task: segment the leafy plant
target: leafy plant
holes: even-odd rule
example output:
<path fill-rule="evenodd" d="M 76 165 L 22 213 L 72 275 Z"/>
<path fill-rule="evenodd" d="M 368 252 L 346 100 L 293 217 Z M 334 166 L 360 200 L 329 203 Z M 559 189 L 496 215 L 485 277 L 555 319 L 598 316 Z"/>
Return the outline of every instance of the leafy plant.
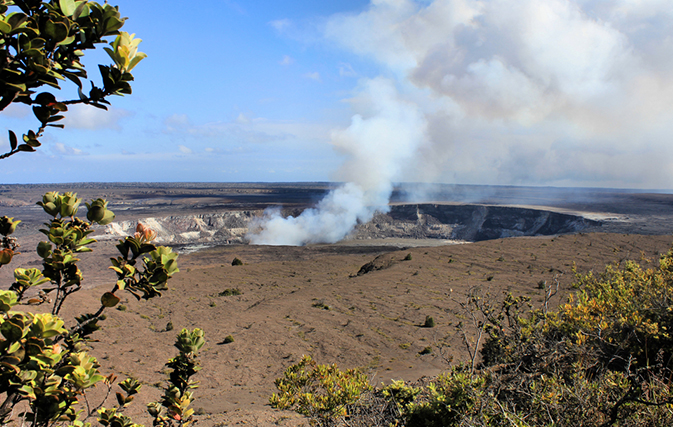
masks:
<path fill-rule="evenodd" d="M 47 127 L 64 127 L 57 122 L 63 119 L 70 105 L 83 104 L 107 110 L 108 96 L 131 94 L 132 69 L 147 55 L 137 51 L 140 40 L 120 30 L 126 18 L 122 18 L 117 7 L 86 0 L 55 0 L 47 1 L 25 0 L 8 1 L 4 0 L 0 2 L 0 54 L 2 65 L 0 69 L 0 112 L 13 103 L 29 105 L 40 125 L 36 130 L 29 130 L 19 139 L 14 131 L 9 131 L 10 151 L 0 155 L 0 160 L 20 152 L 31 152 L 41 145 L 40 139 Z M 112 60 L 112 65 L 98 65 L 102 83 L 101 88 L 90 81 L 91 88 L 86 92 L 82 79 L 87 79 L 88 75 L 81 59 L 87 50 L 95 49 L 97 44 L 105 43 L 109 37 L 115 37 L 104 49 Z M 78 98 L 74 99 L 58 99 L 52 89 L 60 90 L 62 82 L 68 80 L 77 87 Z M 50 91 L 37 91 L 44 86 Z"/>
<path fill-rule="evenodd" d="M 326 426 L 331 425 L 340 417 L 348 416 L 347 406 L 355 402 L 362 393 L 371 389 L 366 376 L 355 369 L 344 371 L 339 370 L 336 365 L 319 365 L 309 356 L 303 356 L 300 362 L 287 368 L 282 378 L 276 379 L 275 384 L 280 393 L 274 393 L 270 399 L 271 406 L 280 409 L 292 409 L 301 414 L 311 417 L 316 424 Z"/>
<path fill-rule="evenodd" d="M 98 322 L 104 319 L 104 310 L 118 305 L 120 299 L 115 293 L 126 290 L 139 299 L 159 296 L 170 277 L 178 271 L 175 254 L 168 248 L 154 246 L 151 242 L 156 233 L 139 224 L 134 235 L 121 240 L 117 246 L 121 255 L 111 260 L 118 280 L 111 290 L 102 294 L 100 308 L 94 313 L 83 314 L 76 318 L 77 325 L 69 329 L 64 328 L 64 322 L 58 315 L 67 297 L 82 288 L 83 276 L 77 265 L 80 254 L 92 251 L 88 246 L 96 241 L 90 237 L 93 223 L 104 224 L 111 222 L 115 215 L 107 209 L 107 201 L 97 199 L 86 205 L 88 222 L 76 217 L 81 201 L 74 193 L 61 194 L 53 192 L 45 195 L 39 204 L 52 218 L 41 231 L 49 239 L 38 244 L 37 251 L 42 260 L 42 270 L 17 268 L 9 290 L 0 292 L 0 395 L 4 396 L 0 408 L 0 423 L 6 423 L 11 419 L 17 406 L 25 402 L 27 410 L 17 415 L 34 426 L 45 426 L 57 422 L 76 422 L 80 414 L 81 398 L 87 390 L 102 382 L 111 388 L 113 376 L 104 377 L 95 358 L 87 353 L 86 343 L 90 334 L 99 329 Z M 170 380 L 182 393 L 180 416 L 186 420 L 190 417 L 185 405 L 185 387 L 193 388 L 185 378 L 195 373 L 191 359 L 202 343 L 202 332 L 194 332 L 186 339 L 184 330 L 179 337 L 180 356 L 172 361 L 176 366 L 175 371 L 183 373 Z M 123 416 L 123 409 L 132 399 L 138 389 L 128 380 L 119 384 L 126 394 L 117 394 L 118 408 L 99 410 L 99 422 L 105 425 L 114 425 L 118 422 L 131 422 Z M 0 233 L 3 233 L 2 246 L 6 253 L 15 254 L 16 241 L 10 236 L 19 222 L 4 216 L 0 221 Z M 35 313 L 14 311 L 13 306 L 24 301 L 28 304 L 51 306 L 51 313 Z M 162 402 L 169 404 L 168 397 Z"/>
<path fill-rule="evenodd" d="M 435 322 L 433 318 L 434 317 L 428 316 L 427 315 L 423 324 L 423 327 L 427 328 L 431 328 L 435 327 Z"/>
<path fill-rule="evenodd" d="M 502 427 L 508 426 L 527 427 L 549 426 L 562 427 L 643 427 L 673 425 L 673 344 L 669 332 L 673 326 L 673 250 L 662 256 L 656 267 L 646 268 L 635 262 L 611 265 L 601 274 L 576 275 L 575 288 L 579 290 L 556 310 L 549 310 L 549 300 L 558 293 L 558 280 L 554 279 L 553 284 L 544 283 L 544 299 L 540 308 L 532 308 L 528 298 L 508 294 L 500 301 L 473 288 L 463 300 L 453 300 L 458 304 L 461 321 L 456 326 L 469 353 L 469 362 L 455 366 L 424 385 L 413 387 L 397 381 L 379 391 L 387 400 L 369 400 L 367 405 L 358 400 L 348 408 L 362 417 L 371 414 L 390 413 L 389 402 L 393 402 L 398 411 L 392 422 L 387 418 L 387 424 L 368 424 L 419 427 L 443 426 Z M 347 425 L 364 425 L 349 419 Z"/>
<path fill-rule="evenodd" d="M 82 288 L 83 276 L 77 264 L 81 254 L 91 251 L 93 224 L 106 225 L 115 218 L 106 201 L 98 198 L 86 204 L 86 220 L 76 217 L 82 201 L 74 193 L 49 192 L 38 203 L 51 218 L 40 231 L 47 239 L 38 244 L 37 253 L 42 261 L 42 268 L 16 268 L 9 290 L 0 290 L 0 424 L 15 423 L 34 426 L 69 425 L 84 427 L 93 416 L 101 425 L 127 427 L 137 426 L 123 413 L 141 387 L 134 378 L 120 382 L 116 406 L 112 408 L 90 408 L 86 392 L 99 383 L 105 384 L 109 393 L 116 377 L 101 375 L 96 358 L 88 354 L 87 341 L 105 317 L 104 311 L 115 306 L 123 311 L 118 292 L 127 291 L 140 300 L 160 296 L 171 276 L 178 272 L 177 256 L 170 248 L 154 246 L 151 242 L 157 234 L 139 223 L 134 235 L 121 240 L 117 246 L 120 255 L 112 259 L 112 269 L 118 277 L 115 286 L 101 296 L 99 310 L 76 317 L 77 324 L 68 330 L 58 315 L 68 297 Z M 47 127 L 64 127 L 60 122 L 70 105 L 83 104 L 107 110 L 108 96 L 131 94 L 132 69 L 147 55 L 137 51 L 140 40 L 120 30 L 126 18 L 122 18 L 117 7 L 86 0 L 0 0 L 0 112 L 15 102 L 30 106 L 40 126 L 23 134 L 20 142 L 15 132 L 9 131 L 10 150 L 0 157 L 5 159 L 19 152 L 31 152 L 41 145 L 39 141 Z M 198 370 L 194 357 L 203 344 L 203 331 L 197 330 L 180 332 L 176 345 L 181 353 L 167 364 L 173 369 L 163 399 L 152 406 L 156 425 L 188 425 L 192 412 L 189 406 L 193 398 L 190 390 L 197 386 L 190 379 Z M 107 42 L 113 38 L 104 49 L 113 61 L 111 65 L 98 65 L 103 86 L 90 82 L 91 89 L 85 93 L 82 81 L 88 76 L 80 57 L 98 44 Z M 0 219 L 0 267 L 13 262 L 19 246 L 12 234 L 20 222 L 5 216 Z M 77 99 L 56 98 L 61 83 L 68 80 L 77 87 Z M 19 303 L 52 308 L 49 313 L 35 313 L 12 310 Z"/>
<path fill-rule="evenodd" d="M 383 387 L 382 392 L 383 396 L 393 401 L 401 412 L 405 413 L 410 410 L 410 406 L 421 392 L 421 388 L 407 385 L 401 380 L 394 380 L 390 385 Z"/>
<path fill-rule="evenodd" d="M 179 351 L 179 355 L 167 362 L 166 367 L 172 370 L 169 376 L 169 382 L 160 401 L 148 403 L 148 412 L 155 418 L 154 425 L 159 426 L 188 425 L 191 421 L 194 411 L 190 406 L 194 399 L 193 394 L 190 390 L 197 388 L 198 384 L 190 379 L 201 369 L 196 360 L 199 351 L 205 343 L 204 332 L 199 329 L 190 330 L 184 329 L 178 335 L 175 346 Z"/>
<path fill-rule="evenodd" d="M 242 292 L 237 288 L 228 288 L 218 293 L 218 296 L 237 296 L 242 294 Z"/>

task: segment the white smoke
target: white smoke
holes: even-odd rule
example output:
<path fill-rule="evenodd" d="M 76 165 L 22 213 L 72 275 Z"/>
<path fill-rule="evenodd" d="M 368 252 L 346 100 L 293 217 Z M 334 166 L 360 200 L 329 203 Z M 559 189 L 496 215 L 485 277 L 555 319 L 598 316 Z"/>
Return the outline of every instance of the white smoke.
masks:
<path fill-rule="evenodd" d="M 554 185 L 653 188 L 673 188 L 673 147 L 669 141 L 673 130 L 673 16 L 670 0 L 614 0 L 606 2 L 589 0 L 435 0 L 430 2 L 406 0 L 373 0 L 368 9 L 358 14 L 332 16 L 326 26 L 326 36 L 349 51 L 377 61 L 383 73 L 395 75 L 408 96 L 413 96 L 428 121 L 428 143 L 411 159 L 402 179 L 412 181 L 488 184 Z"/>
<path fill-rule="evenodd" d="M 326 39 L 379 65 L 381 75 L 361 84 L 362 92 L 351 101 L 356 110 L 365 112 L 355 116 L 349 129 L 333 134 L 334 144 L 350 156 L 336 178 L 351 183 L 331 195 L 317 207 L 298 218 L 283 220 L 275 217 L 266 223 L 262 233 L 250 238 L 254 242 L 299 244 L 316 241 L 334 241 L 346 235 L 357 221 L 368 221 L 375 209 L 385 210 L 393 181 L 444 182 L 472 184 L 493 184 L 662 188 L 673 188 L 673 108 L 673 11 L 670 0 L 613 0 L 608 2 L 589 0 L 372 0 L 368 8 L 359 14 L 341 14 L 328 18 L 324 31 Z M 287 231 L 293 239 L 276 238 Z"/>
<path fill-rule="evenodd" d="M 332 243 L 343 239 L 358 222 L 363 223 L 370 221 L 376 211 L 387 212 L 389 198 L 392 192 L 392 181 L 397 178 L 405 163 L 419 148 L 425 140 L 425 120 L 416 105 L 400 98 L 394 85 L 390 80 L 380 78 L 367 81 L 357 102 L 363 113 L 353 116 L 351 125 L 347 129 L 332 132 L 332 141 L 336 148 L 344 152 L 348 157 L 337 178 L 346 184 L 331 192 L 314 208 L 305 210 L 300 216 L 283 218 L 278 210 L 266 212 L 257 232 L 247 236 L 252 244 L 286 245 L 300 245 L 308 243 Z"/>

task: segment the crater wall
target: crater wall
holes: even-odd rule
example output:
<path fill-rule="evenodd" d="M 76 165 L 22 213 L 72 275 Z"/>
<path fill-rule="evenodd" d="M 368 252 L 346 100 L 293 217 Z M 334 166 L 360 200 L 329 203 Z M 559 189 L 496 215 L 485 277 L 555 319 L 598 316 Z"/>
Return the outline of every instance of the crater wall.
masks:
<path fill-rule="evenodd" d="M 416 239 L 435 239 L 469 241 L 477 241 L 517 236 L 552 235 L 578 232 L 589 227 L 600 226 L 601 223 L 580 216 L 527 208 L 479 205 L 421 204 L 392 205 L 388 213 L 379 213 L 369 223 L 359 224 L 347 239 L 358 240 L 395 238 Z M 158 232 L 157 243 L 175 245 L 193 244 L 222 245 L 247 243 L 245 237 L 252 222 L 263 215 L 263 210 L 242 210 L 164 217 L 145 217 L 139 221 Z M 137 221 L 118 221 L 105 227 L 105 237 L 112 239 L 132 234 Z M 286 210 L 285 215 L 297 215 L 301 213 L 301 209 Z"/>

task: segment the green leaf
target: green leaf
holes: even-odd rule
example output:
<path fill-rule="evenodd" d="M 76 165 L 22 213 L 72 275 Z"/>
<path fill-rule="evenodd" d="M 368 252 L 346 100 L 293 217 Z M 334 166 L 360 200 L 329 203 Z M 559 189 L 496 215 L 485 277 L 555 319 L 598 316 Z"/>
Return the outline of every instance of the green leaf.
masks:
<path fill-rule="evenodd" d="M 131 71 L 141 60 L 147 57 L 147 54 L 140 52 L 132 59 L 128 67 L 127 66 L 127 71 Z"/>
<path fill-rule="evenodd" d="M 123 27 L 124 23 L 123 21 L 115 17 L 111 17 L 105 21 L 105 33 L 109 35 L 113 34 L 118 30 Z"/>
<path fill-rule="evenodd" d="M 44 33 L 54 39 L 57 43 L 67 38 L 68 36 L 68 26 L 61 22 L 55 22 L 50 20 L 45 23 L 44 29 Z"/>
<path fill-rule="evenodd" d="M 17 342 L 12 343 L 7 350 L 7 354 L 11 354 L 15 352 L 21 348 L 21 342 L 19 341 L 15 341 Z"/>
<path fill-rule="evenodd" d="M 56 98 L 55 97 L 52 93 L 46 92 L 42 92 L 35 97 L 35 102 L 43 106 L 45 106 L 51 103 L 55 103 L 56 102 Z"/>
<path fill-rule="evenodd" d="M 5 85 L 13 88 L 17 90 L 22 92 L 26 91 L 26 85 L 22 83 L 18 84 L 16 84 L 9 82 L 4 81 L 0 81 L 1 82 Z"/>
<path fill-rule="evenodd" d="M 66 45 L 66 46 L 72 44 L 74 41 L 76 36 L 72 35 L 70 36 L 69 36 L 57 43 L 57 46 Z"/>
<path fill-rule="evenodd" d="M 7 21 L 11 26 L 14 29 L 16 29 L 27 21 L 28 17 L 25 14 L 16 12 L 18 13 L 13 13 L 9 15 Z"/>
<path fill-rule="evenodd" d="M 87 2 L 83 1 L 79 2 L 77 7 L 72 16 L 75 20 L 85 16 L 88 16 L 90 12 Z"/>
<path fill-rule="evenodd" d="M 11 25 L 4 21 L 0 21 L 0 32 L 4 33 L 2 34 L 7 34 L 11 32 L 12 28 Z"/>
<path fill-rule="evenodd" d="M 36 151 L 34 148 L 29 145 L 25 144 L 22 144 L 17 147 L 18 151 L 28 152 L 32 152 Z"/>
<path fill-rule="evenodd" d="M 73 16 L 78 8 L 78 7 L 77 3 L 73 0 L 59 0 L 59 4 L 60 8 L 64 15 L 68 16 L 69 17 Z"/>
<path fill-rule="evenodd" d="M 15 292 L 11 291 L 0 290 L 0 312 L 8 312 L 17 302 L 18 297 Z"/>
<path fill-rule="evenodd" d="M 9 130 L 9 138 L 11 150 L 15 150 L 17 146 L 17 138 L 15 133 L 11 130 Z"/>
<path fill-rule="evenodd" d="M 64 116 L 62 115 L 56 115 L 49 117 L 47 120 L 47 122 L 51 123 L 52 122 L 58 121 L 64 118 Z"/>
<path fill-rule="evenodd" d="M 101 302 L 103 306 L 108 308 L 116 306 L 120 301 L 120 298 L 110 292 L 107 292 L 103 294 L 101 298 Z"/>
<path fill-rule="evenodd" d="M 12 341 L 16 341 L 20 340 L 23 336 L 23 327 L 22 322 L 14 318 L 10 318 L 4 322 L 0 326 L 0 332 L 7 340 Z"/>

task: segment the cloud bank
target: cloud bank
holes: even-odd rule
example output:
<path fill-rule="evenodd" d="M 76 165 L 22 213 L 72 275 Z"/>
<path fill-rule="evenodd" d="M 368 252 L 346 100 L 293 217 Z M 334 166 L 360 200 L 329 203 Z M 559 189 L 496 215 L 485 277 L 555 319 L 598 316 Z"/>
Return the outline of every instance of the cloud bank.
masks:
<path fill-rule="evenodd" d="M 428 121 L 430 143 L 410 160 L 414 165 L 399 179 L 448 182 L 673 188 L 673 172 L 669 139 L 673 126 L 673 10 L 669 2 L 618 0 L 609 2 L 554 0 L 436 0 L 428 4 L 405 0 L 375 0 L 362 14 L 333 16 L 326 25 L 325 36 L 347 50 L 377 61 L 383 73 L 395 76 L 396 84 L 415 99 Z"/>
<path fill-rule="evenodd" d="M 330 16 L 324 27 L 324 37 L 351 53 L 376 62 L 381 75 L 363 79 L 351 103 L 356 114 L 349 128 L 332 134 L 333 144 L 349 156 L 336 178 L 350 183 L 327 197 L 318 207 L 297 218 L 268 217 L 261 233 L 250 237 L 253 243 L 290 244 L 340 240 L 359 221 L 367 221 L 375 209 L 385 210 L 392 181 L 413 181 L 485 184 L 673 188 L 673 152 L 670 141 L 673 130 L 673 15 L 669 1 L 517 0 L 435 0 L 427 3 L 410 0 L 373 0 L 363 13 Z"/>

